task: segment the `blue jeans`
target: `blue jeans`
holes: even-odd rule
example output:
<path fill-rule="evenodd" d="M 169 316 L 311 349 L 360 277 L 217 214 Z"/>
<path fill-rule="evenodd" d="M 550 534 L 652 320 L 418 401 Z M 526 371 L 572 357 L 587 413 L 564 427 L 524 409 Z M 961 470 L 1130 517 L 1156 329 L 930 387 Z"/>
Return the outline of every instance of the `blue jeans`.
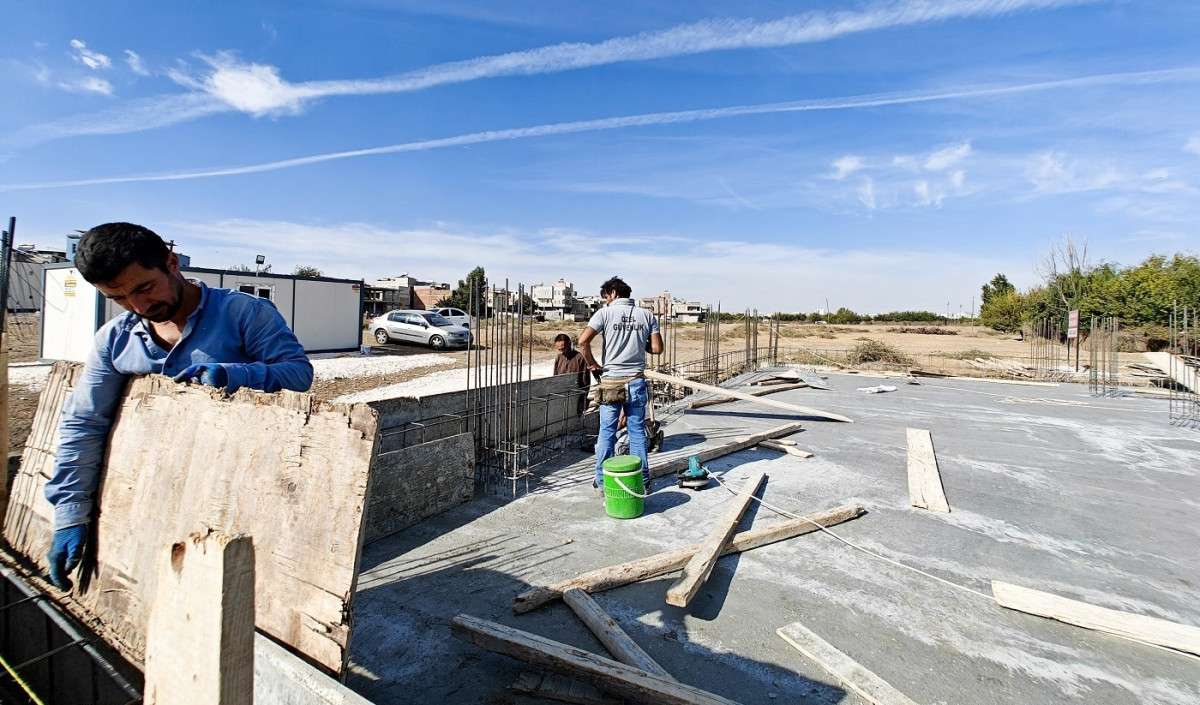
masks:
<path fill-rule="evenodd" d="M 649 468 L 645 430 L 645 416 L 648 394 L 646 379 L 636 377 L 628 385 L 627 401 L 623 404 L 603 404 L 599 405 L 600 425 L 596 448 L 595 480 L 598 485 L 603 486 L 603 462 L 614 454 L 620 414 L 623 409 L 626 417 L 626 429 L 629 436 L 630 454 L 640 458 L 645 488 L 649 486 Z"/>

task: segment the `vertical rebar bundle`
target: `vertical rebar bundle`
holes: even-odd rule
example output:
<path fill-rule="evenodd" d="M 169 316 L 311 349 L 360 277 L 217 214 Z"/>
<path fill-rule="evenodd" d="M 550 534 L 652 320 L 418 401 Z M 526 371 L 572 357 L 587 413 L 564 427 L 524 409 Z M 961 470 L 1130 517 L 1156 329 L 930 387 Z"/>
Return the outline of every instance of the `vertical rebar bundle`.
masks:
<path fill-rule="evenodd" d="M 1030 366 L 1034 369 L 1036 376 L 1048 379 L 1063 379 L 1069 375 L 1065 367 L 1068 348 L 1064 343 L 1065 339 L 1061 323 L 1057 318 L 1043 318 L 1034 322 L 1027 336 L 1030 347 Z"/>
<path fill-rule="evenodd" d="M 1169 406 L 1169 422 L 1173 425 L 1189 428 L 1200 428 L 1200 391 L 1196 382 L 1200 379 L 1200 324 L 1197 320 L 1199 309 L 1187 305 L 1181 306 L 1176 302 L 1173 307 L 1170 320 L 1168 375 L 1170 379 Z"/>
<path fill-rule="evenodd" d="M 1119 392 L 1119 320 L 1115 317 L 1098 317 L 1092 316 L 1088 338 L 1089 359 L 1089 385 L 1091 396 L 1116 396 Z"/>

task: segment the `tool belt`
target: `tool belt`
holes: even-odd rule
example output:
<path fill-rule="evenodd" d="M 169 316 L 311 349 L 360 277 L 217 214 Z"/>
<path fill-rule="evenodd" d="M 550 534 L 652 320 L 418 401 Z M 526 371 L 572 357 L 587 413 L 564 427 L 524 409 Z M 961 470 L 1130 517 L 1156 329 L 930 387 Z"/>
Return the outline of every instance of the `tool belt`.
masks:
<path fill-rule="evenodd" d="M 629 394 L 628 385 L 634 380 L 642 377 L 640 374 L 628 377 L 614 378 L 601 378 L 597 385 L 597 401 L 601 404 L 622 404 L 627 403 Z"/>

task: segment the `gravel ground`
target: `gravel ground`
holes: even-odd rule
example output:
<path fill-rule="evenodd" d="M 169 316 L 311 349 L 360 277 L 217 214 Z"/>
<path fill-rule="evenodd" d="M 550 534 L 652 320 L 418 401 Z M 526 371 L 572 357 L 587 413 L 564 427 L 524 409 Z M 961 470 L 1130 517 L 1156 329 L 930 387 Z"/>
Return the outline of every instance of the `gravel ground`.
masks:
<path fill-rule="evenodd" d="M 458 369 L 439 371 L 423 375 L 416 379 L 341 395 L 331 400 L 340 403 L 356 403 L 382 400 L 402 396 L 420 397 L 462 390 L 466 388 L 467 379 L 465 369 Z M 553 375 L 553 360 L 533 363 L 531 376 L 536 379 Z"/>
<path fill-rule="evenodd" d="M 420 368 L 453 365 L 457 359 L 449 355 L 430 353 L 426 354 L 399 356 L 369 356 L 353 355 L 329 358 L 322 357 L 312 359 L 316 381 L 343 379 L 390 374 Z"/>

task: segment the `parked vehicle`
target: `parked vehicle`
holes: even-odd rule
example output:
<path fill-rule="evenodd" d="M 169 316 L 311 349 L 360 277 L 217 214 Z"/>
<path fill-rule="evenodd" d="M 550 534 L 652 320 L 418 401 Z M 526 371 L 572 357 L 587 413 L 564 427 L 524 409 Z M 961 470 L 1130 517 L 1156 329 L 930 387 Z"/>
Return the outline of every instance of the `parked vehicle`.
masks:
<path fill-rule="evenodd" d="M 439 308 L 432 308 L 429 310 L 439 314 L 454 324 L 462 326 L 469 329 L 472 327 L 471 322 L 471 316 L 461 309 L 449 307 L 443 307 Z"/>
<path fill-rule="evenodd" d="M 438 350 L 450 347 L 464 347 L 470 344 L 471 333 L 465 326 L 456 325 L 435 311 L 403 310 L 395 310 L 373 319 L 371 323 L 371 329 L 376 342 L 381 345 L 393 342 L 401 342 L 423 344 Z"/>

